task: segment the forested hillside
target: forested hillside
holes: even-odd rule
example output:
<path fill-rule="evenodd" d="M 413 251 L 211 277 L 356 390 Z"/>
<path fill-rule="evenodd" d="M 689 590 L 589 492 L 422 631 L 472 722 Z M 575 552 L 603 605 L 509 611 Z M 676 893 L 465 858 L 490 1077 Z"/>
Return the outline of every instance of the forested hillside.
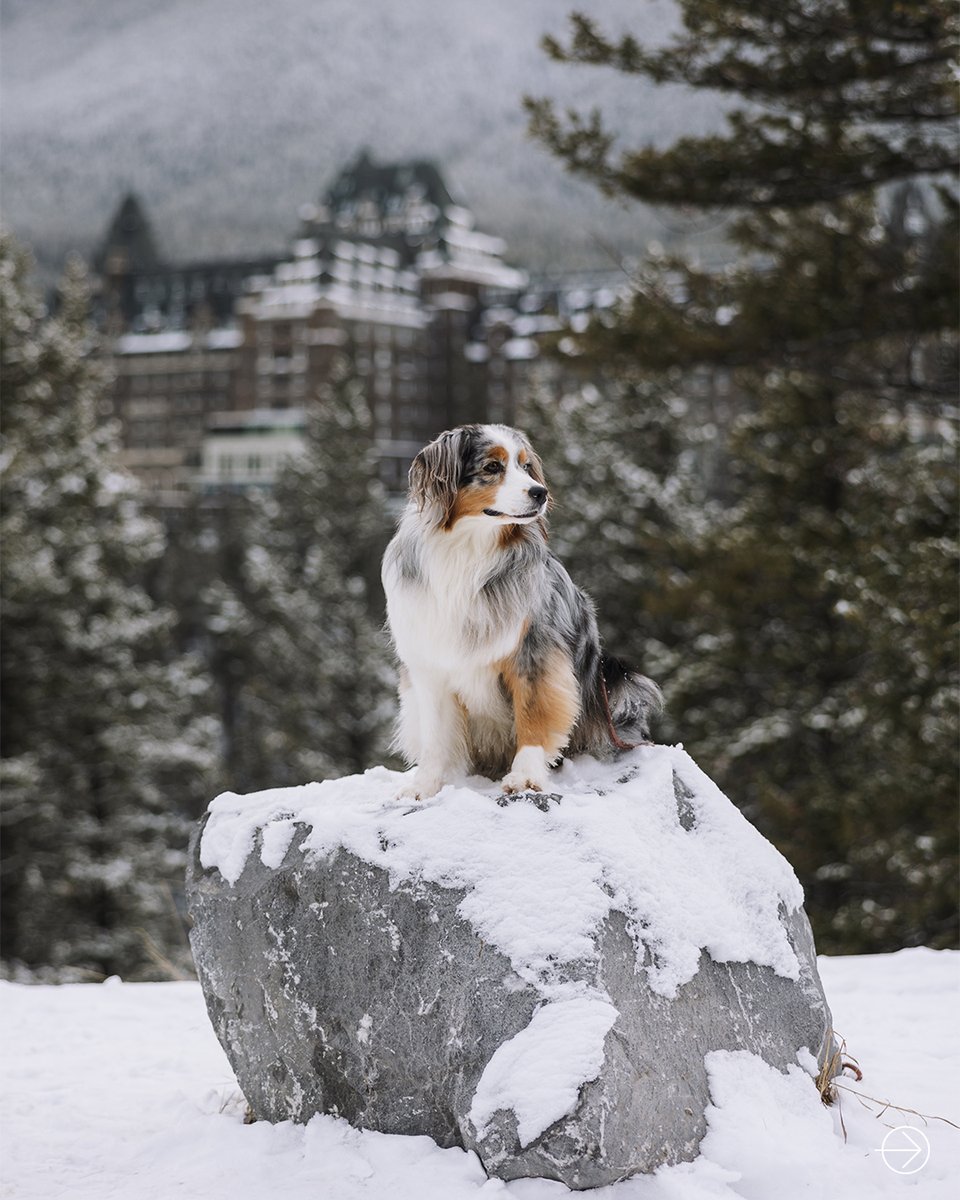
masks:
<path fill-rule="evenodd" d="M 609 250 L 638 251 L 647 237 L 669 242 L 675 232 L 648 212 L 628 211 L 568 177 L 526 134 L 520 96 L 546 87 L 580 105 L 601 102 L 616 112 L 633 137 L 658 143 L 716 122 L 716 105 L 683 88 L 645 87 L 641 105 L 628 102 L 616 76 L 570 78 L 539 53 L 540 36 L 563 23 L 563 9 L 551 0 L 492 0 L 480 5 L 464 0 L 364 0 L 277 0 L 267 5 L 254 0 L 97 0 L 79 5 L 70 0 L 12 0 L 4 5 L 2 46 L 4 207 L 7 224 L 46 262 L 56 265 L 70 247 L 86 251 L 100 237 L 119 197 L 131 187 L 143 195 L 166 253 L 178 259 L 275 251 L 296 228 L 298 207 L 315 199 L 333 176 L 366 145 L 377 159 L 434 158 L 461 202 L 474 209 L 484 228 L 506 238 L 516 259 L 534 265 L 610 264 Z M 628 20 L 656 40 L 675 21 L 671 0 L 603 0 L 591 9 L 614 26 Z"/>

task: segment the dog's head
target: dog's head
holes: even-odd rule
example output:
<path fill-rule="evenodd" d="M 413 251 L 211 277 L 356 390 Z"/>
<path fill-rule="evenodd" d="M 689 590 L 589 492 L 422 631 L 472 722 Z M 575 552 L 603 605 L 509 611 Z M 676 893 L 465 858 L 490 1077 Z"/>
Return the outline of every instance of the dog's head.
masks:
<path fill-rule="evenodd" d="M 503 425 L 467 425 L 442 433 L 416 456 L 409 472 L 410 495 L 419 510 L 437 527 L 449 530 L 460 521 L 467 520 L 498 525 L 524 525 L 543 520 L 550 502 L 541 462 L 524 433 Z"/>

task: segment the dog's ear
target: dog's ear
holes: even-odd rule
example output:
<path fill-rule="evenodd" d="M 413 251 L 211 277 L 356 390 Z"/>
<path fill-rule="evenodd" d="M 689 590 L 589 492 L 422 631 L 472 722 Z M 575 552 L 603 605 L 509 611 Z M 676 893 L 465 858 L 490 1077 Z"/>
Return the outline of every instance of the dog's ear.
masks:
<path fill-rule="evenodd" d="M 421 450 L 414 459 L 409 472 L 410 495 L 421 512 L 429 504 L 437 507 L 437 524 L 445 524 L 453 510 L 460 485 L 469 432 L 462 427 L 443 433 Z"/>

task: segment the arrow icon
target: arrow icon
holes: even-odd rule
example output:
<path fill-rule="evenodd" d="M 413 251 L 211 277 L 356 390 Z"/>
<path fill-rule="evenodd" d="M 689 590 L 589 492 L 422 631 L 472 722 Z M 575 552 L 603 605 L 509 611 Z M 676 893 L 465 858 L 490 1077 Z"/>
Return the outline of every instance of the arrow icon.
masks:
<path fill-rule="evenodd" d="M 881 1145 L 878 1149 L 886 1166 L 897 1174 L 903 1175 L 916 1173 L 924 1167 L 929 1159 L 931 1150 L 929 1141 L 924 1133 L 918 1128 L 908 1125 L 891 1128 L 885 1136 Z"/>

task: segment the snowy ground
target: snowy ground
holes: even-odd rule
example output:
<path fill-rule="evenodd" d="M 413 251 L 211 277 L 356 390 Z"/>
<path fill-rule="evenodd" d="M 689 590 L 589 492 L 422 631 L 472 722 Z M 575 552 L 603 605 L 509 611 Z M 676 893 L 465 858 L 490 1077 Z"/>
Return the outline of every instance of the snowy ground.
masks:
<path fill-rule="evenodd" d="M 172 1200 L 261 1200 L 278 1193 L 288 1200 L 552 1200 L 571 1194 L 562 1185 L 537 1179 L 505 1184 L 487 1179 L 476 1157 L 459 1150 L 440 1151 L 431 1140 L 358 1132 L 334 1118 L 317 1117 L 306 1126 L 242 1124 L 242 1098 L 207 1020 L 198 984 L 132 984 L 36 987 L 0 983 L 3 1142 L 0 1195 L 18 1200 Z M 960 1038 L 956 1016 L 960 994 L 960 954 L 914 949 L 892 955 L 821 960 L 821 971 L 837 1028 L 864 1069 L 863 1083 L 844 1082 L 842 1110 L 848 1141 L 840 1133 L 839 1112 L 822 1108 L 808 1076 L 799 1071 L 782 1076 L 749 1055 L 720 1056 L 710 1071 L 714 1106 L 698 1160 L 590 1193 L 599 1200 L 789 1200 L 823 1197 L 868 1200 L 906 1194 L 920 1200 L 954 1197 L 960 1173 L 960 1132 L 943 1123 L 857 1099 L 857 1092 L 960 1122 Z M 911 1158 L 910 1139 L 923 1145 L 917 1130 L 930 1141 L 929 1159 Z"/>

